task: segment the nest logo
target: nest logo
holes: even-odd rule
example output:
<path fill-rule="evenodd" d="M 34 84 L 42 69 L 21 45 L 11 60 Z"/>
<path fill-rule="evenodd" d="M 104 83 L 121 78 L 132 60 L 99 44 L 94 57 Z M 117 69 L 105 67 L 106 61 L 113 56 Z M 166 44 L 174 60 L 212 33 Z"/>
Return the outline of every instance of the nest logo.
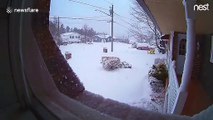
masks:
<path fill-rule="evenodd" d="M 195 4 L 193 9 L 195 10 L 193 11 L 209 11 L 209 4 L 207 3 L 205 4 L 201 4 L 199 5 Z"/>

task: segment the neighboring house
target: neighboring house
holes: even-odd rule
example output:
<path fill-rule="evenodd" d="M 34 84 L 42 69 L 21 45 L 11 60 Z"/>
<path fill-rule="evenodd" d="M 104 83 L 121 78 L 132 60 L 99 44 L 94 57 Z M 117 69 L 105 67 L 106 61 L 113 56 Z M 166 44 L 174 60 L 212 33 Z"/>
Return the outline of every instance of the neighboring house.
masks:
<path fill-rule="evenodd" d="M 110 35 L 106 34 L 97 34 L 99 35 L 95 35 L 93 38 L 93 42 L 108 42 L 110 37 Z"/>
<path fill-rule="evenodd" d="M 80 43 L 83 37 L 81 34 L 74 32 L 67 32 L 69 33 L 65 33 L 61 34 L 61 37 L 63 41 L 63 43 L 70 43 L 68 44 L 75 43 Z"/>
<path fill-rule="evenodd" d="M 149 16 L 155 25 L 155 29 L 158 29 L 162 34 L 166 34 L 170 36 L 168 41 L 167 48 L 168 51 L 167 56 L 167 62 L 169 74 L 169 82 L 166 94 L 166 98 L 164 110 L 166 113 L 177 114 L 192 115 L 196 114 L 205 109 L 213 103 L 213 80 L 212 82 L 213 76 L 212 72 L 213 70 L 213 63 L 210 61 L 213 61 L 211 56 L 213 53 L 213 23 L 212 25 L 213 17 L 213 9 L 211 9 L 208 11 L 199 11 L 193 10 L 193 6 L 196 4 L 204 4 L 208 3 L 212 5 L 213 2 L 210 0 L 203 1 L 199 3 L 196 3 L 196 0 L 173 1 L 169 0 L 160 1 L 142 0 L 137 0 L 144 10 Z M 195 18 L 195 14 L 197 15 Z"/>
<path fill-rule="evenodd" d="M 92 38 L 93 42 L 102 42 L 102 39 L 98 36 L 96 35 Z"/>
<path fill-rule="evenodd" d="M 115 43 L 116 42 L 120 42 L 129 44 L 129 39 L 128 38 L 124 38 L 120 37 L 122 38 L 114 38 Z"/>

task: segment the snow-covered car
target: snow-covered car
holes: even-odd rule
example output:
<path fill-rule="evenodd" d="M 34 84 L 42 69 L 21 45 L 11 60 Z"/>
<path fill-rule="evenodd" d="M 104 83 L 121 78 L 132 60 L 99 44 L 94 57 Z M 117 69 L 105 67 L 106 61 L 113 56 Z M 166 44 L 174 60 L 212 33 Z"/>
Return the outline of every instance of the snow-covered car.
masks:
<path fill-rule="evenodd" d="M 150 45 L 147 43 L 137 43 L 137 49 L 140 50 L 150 50 Z"/>

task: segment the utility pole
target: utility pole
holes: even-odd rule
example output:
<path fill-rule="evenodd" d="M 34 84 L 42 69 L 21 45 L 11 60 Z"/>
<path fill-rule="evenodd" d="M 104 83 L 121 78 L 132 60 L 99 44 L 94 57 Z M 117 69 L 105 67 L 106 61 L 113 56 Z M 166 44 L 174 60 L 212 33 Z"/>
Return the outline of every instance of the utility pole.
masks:
<path fill-rule="evenodd" d="M 113 4 L 110 8 L 109 12 L 110 14 L 107 13 L 103 11 L 97 9 L 94 11 L 98 11 L 111 17 L 111 52 L 113 52 L 113 40 L 114 42 L 113 35 L 113 27 L 114 19 L 113 21 L 114 14 L 113 16 L 114 13 L 113 6 L 114 8 Z"/>
<path fill-rule="evenodd" d="M 114 18 L 113 14 L 114 12 L 113 8 L 113 4 L 110 11 L 111 21 L 111 52 L 113 52 L 113 40 L 114 42 L 113 35 L 113 21 L 114 23 L 113 16 Z"/>

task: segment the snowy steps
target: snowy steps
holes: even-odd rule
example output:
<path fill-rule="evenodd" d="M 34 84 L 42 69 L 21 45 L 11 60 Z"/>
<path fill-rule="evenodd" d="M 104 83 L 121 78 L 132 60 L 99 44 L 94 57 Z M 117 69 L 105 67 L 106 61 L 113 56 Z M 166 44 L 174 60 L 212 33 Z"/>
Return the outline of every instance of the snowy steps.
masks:
<path fill-rule="evenodd" d="M 190 120 L 190 118 L 189 117 L 170 115 L 166 115 L 164 114 L 151 111 L 143 110 L 145 109 L 135 107 L 109 99 L 106 99 L 99 95 L 86 91 L 85 91 L 74 99 L 100 112 L 123 120 Z"/>

